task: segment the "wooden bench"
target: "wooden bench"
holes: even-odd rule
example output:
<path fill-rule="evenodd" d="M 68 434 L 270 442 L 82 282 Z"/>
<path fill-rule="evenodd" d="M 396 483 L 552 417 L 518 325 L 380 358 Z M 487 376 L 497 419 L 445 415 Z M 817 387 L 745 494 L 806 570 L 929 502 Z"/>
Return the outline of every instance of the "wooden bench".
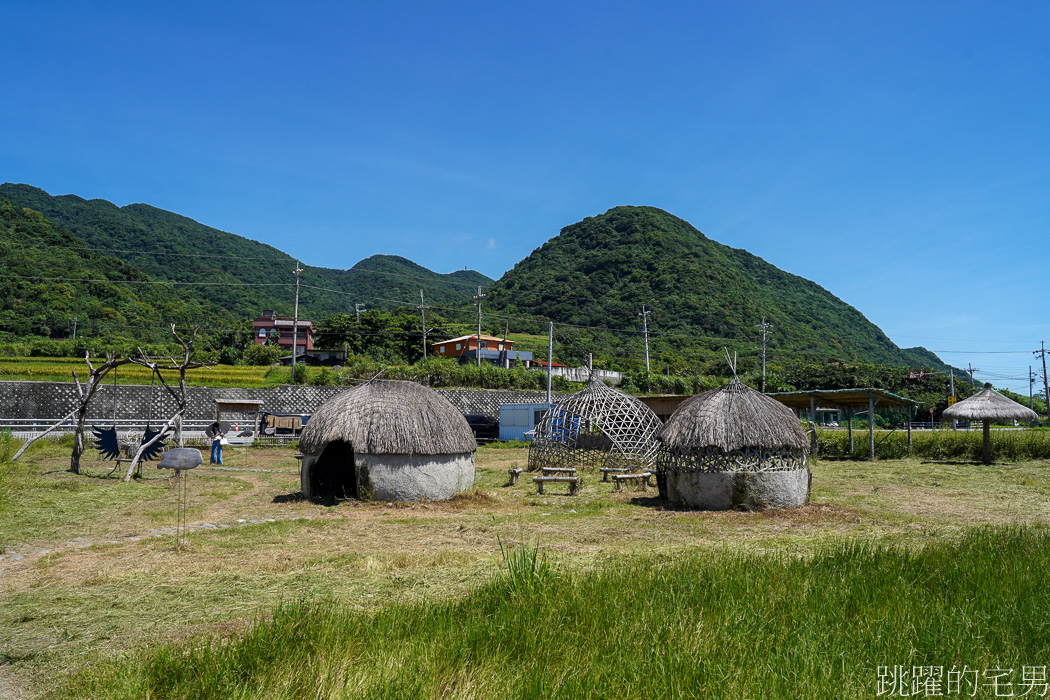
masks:
<path fill-rule="evenodd" d="M 629 474 L 614 474 L 612 478 L 615 482 L 617 491 L 621 490 L 621 486 L 624 482 L 631 481 L 637 481 L 641 483 L 643 492 L 650 485 L 649 480 L 652 475 L 650 472 L 641 472 L 643 473 Z"/>
<path fill-rule="evenodd" d="M 569 487 L 569 495 L 575 495 L 581 482 L 580 477 L 574 476 L 537 476 L 532 479 L 537 484 L 538 494 L 544 494 L 544 484 L 549 482 L 558 483 L 567 483 Z"/>
<path fill-rule="evenodd" d="M 541 471 L 544 476 L 556 476 L 560 475 L 569 476 L 575 476 L 577 472 L 576 468 L 541 467 Z"/>
<path fill-rule="evenodd" d="M 517 483 L 518 479 L 523 472 L 523 469 L 519 467 L 520 468 L 512 468 L 508 469 L 508 473 L 510 477 L 510 484 L 508 484 L 512 486 Z"/>
<path fill-rule="evenodd" d="M 610 473 L 614 474 L 621 473 L 626 473 L 630 471 L 629 468 L 623 467 L 601 467 L 600 470 L 602 473 L 602 482 L 608 482 L 608 477 Z"/>

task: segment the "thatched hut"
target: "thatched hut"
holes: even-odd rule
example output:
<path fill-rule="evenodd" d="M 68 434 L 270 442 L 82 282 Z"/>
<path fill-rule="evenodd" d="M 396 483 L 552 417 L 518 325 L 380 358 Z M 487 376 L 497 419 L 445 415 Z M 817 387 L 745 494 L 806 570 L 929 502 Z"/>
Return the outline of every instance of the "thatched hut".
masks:
<path fill-rule="evenodd" d="M 402 501 L 425 499 L 444 500 L 471 487 L 474 481 L 474 453 L 476 446 L 474 436 L 462 414 L 446 399 L 432 390 L 408 381 L 375 380 L 336 395 L 320 406 L 311 417 L 300 438 L 300 450 L 304 455 L 301 478 L 303 494 L 309 498 L 329 496 Z"/>
<path fill-rule="evenodd" d="M 712 510 L 722 510 L 738 507 L 784 507 L 802 505 L 809 500 L 810 475 L 807 462 L 808 439 L 794 413 L 784 405 L 735 379 L 726 386 L 694 396 L 678 408 L 658 435 L 661 446 L 658 464 L 662 495 L 673 504 Z"/>
<path fill-rule="evenodd" d="M 982 456 L 985 463 L 991 463 L 990 436 L 990 426 L 991 422 L 1020 421 L 1033 421 L 1038 419 L 1038 415 L 1032 410 L 996 392 L 990 383 L 986 383 L 982 391 L 945 409 L 942 414 L 944 418 L 970 421 L 979 420 L 983 422 L 983 445 Z"/>
<path fill-rule="evenodd" d="M 611 388 L 593 376 L 586 387 L 553 406 L 543 417 L 536 427 L 529 453 L 528 468 L 533 471 L 546 467 L 618 467 L 641 470 L 653 468 L 658 447 L 655 436 L 663 424 L 653 411 L 638 399 Z"/>

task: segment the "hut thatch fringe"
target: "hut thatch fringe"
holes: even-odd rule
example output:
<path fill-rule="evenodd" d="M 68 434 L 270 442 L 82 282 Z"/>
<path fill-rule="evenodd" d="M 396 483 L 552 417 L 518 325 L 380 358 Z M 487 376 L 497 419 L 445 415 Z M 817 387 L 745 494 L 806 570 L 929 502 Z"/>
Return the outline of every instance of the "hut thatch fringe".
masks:
<path fill-rule="evenodd" d="M 1016 420 L 1021 421 L 1033 421 L 1038 419 L 1038 415 L 1030 409 L 1000 394 L 993 389 L 991 384 L 986 384 L 981 392 L 945 409 L 942 414 L 943 418 L 961 420 L 990 420 L 994 422 L 1000 422 Z"/>
<path fill-rule="evenodd" d="M 666 423 L 658 437 L 667 449 L 700 450 L 715 448 L 725 453 L 751 449 L 778 450 L 784 448 L 803 451 L 808 449 L 809 441 L 794 413 L 784 405 L 735 379 L 724 387 L 699 394 L 684 402 Z"/>
<path fill-rule="evenodd" d="M 375 380 L 341 393 L 321 405 L 311 417 L 300 438 L 300 450 L 307 455 L 319 455 L 329 442 L 340 440 L 350 443 L 357 453 L 379 455 L 445 455 L 471 453 L 476 450 L 475 438 L 463 415 L 446 399 L 435 391 L 409 381 Z"/>

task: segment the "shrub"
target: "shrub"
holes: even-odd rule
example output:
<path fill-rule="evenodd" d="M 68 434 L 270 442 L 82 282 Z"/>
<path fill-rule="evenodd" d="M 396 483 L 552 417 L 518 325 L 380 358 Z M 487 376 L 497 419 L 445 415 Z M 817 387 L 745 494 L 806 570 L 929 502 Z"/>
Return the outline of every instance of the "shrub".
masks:
<path fill-rule="evenodd" d="M 244 362 L 249 365 L 262 366 L 271 365 L 278 361 L 284 353 L 280 348 L 272 346 L 260 345 L 254 345 L 247 348 L 244 353 Z"/>

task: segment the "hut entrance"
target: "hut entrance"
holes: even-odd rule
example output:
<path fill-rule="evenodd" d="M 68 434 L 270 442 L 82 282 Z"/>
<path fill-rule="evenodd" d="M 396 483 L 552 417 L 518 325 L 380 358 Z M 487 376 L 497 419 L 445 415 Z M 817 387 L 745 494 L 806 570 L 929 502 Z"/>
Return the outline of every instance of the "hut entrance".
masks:
<path fill-rule="evenodd" d="M 310 475 L 311 489 L 315 497 L 320 498 L 332 497 L 337 498 L 359 498 L 357 475 L 353 446 L 348 442 L 336 440 L 329 443 L 311 467 Z"/>

